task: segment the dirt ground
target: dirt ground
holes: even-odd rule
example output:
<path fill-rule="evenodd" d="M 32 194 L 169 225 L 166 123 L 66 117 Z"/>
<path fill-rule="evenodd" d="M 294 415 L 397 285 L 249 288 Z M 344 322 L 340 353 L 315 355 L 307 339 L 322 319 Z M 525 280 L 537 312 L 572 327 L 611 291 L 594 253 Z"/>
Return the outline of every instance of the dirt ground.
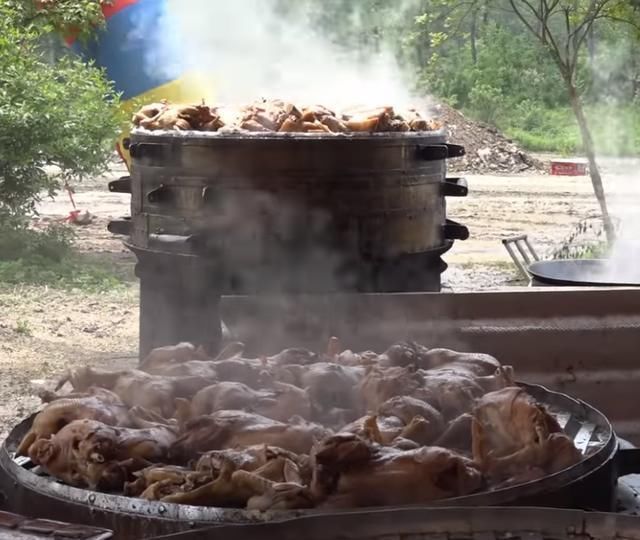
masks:
<path fill-rule="evenodd" d="M 0 379 L 0 438 L 18 420 L 34 410 L 40 402 L 33 394 L 37 387 L 66 369 L 88 364 L 124 367 L 135 363 L 138 327 L 138 290 L 133 279 L 126 288 L 102 294 L 88 294 L 78 290 L 64 292 L 44 287 L 0 287 L 0 368 L 4 376 Z M 505 236 L 527 234 L 542 257 L 547 256 L 568 236 L 579 221 L 597 213 L 597 207 L 588 177 L 518 176 L 468 176 L 469 197 L 448 200 L 448 217 L 469 226 L 471 237 L 466 241 L 457 243 L 445 257 L 450 267 L 444 275 L 445 291 L 478 290 L 522 284 L 501 242 Z M 114 237 L 105 229 L 109 219 L 129 214 L 129 196 L 107 192 L 107 182 L 125 172 L 121 169 L 76 187 L 75 201 L 80 208 L 89 210 L 96 218 L 92 224 L 78 228 L 78 249 L 107 257 L 122 265 L 133 266 L 134 258 L 122 245 L 120 238 Z M 606 189 L 610 196 L 613 213 L 623 214 L 634 208 L 640 199 L 639 160 L 604 160 L 603 167 Z M 42 222 L 63 217 L 72 209 L 66 193 L 40 205 Z"/>

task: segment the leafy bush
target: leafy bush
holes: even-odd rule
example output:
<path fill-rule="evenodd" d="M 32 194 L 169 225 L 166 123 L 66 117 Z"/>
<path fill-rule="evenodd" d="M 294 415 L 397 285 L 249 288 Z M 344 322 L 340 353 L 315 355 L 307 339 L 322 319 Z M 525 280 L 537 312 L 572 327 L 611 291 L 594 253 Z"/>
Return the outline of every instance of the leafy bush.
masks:
<path fill-rule="evenodd" d="M 502 130 L 529 150 L 538 151 L 558 152 L 564 154 L 574 154 L 582 152 L 582 143 L 575 117 L 570 108 L 550 109 L 523 106 L 523 109 L 516 108 L 512 115 L 501 111 L 497 125 Z M 586 112 L 592 131 L 597 151 L 600 155 L 617 156 L 635 156 L 640 154 L 640 110 L 636 105 L 588 105 Z M 480 118 L 476 111 L 468 110 L 470 116 Z"/>
<path fill-rule="evenodd" d="M 54 262 L 58 262 L 70 255 L 72 242 L 75 238 L 75 233 L 69 226 L 53 225 L 44 230 L 22 229 L 7 229 L 0 237 L 0 261 L 40 258 Z"/>
<path fill-rule="evenodd" d="M 457 97 L 457 106 L 465 108 L 475 108 L 471 98 L 481 99 L 488 89 L 492 89 L 492 93 L 503 96 L 502 109 L 511 108 L 525 100 L 542 104 L 547 107 L 556 107 L 568 104 L 566 89 L 553 62 L 545 51 L 533 45 L 526 35 L 516 33 L 499 25 L 488 25 L 484 35 L 477 43 L 477 60 L 474 65 L 470 45 L 466 39 L 463 43 L 458 40 L 445 41 L 431 56 L 429 63 L 419 76 L 419 87 L 438 96 Z"/>
<path fill-rule="evenodd" d="M 53 27 L 39 23 L 40 18 L 27 19 L 23 6 L 30 3 L 0 0 L 0 223 L 15 225 L 25 216 L 33 212 L 35 204 L 43 193 L 54 193 L 64 181 L 81 178 L 102 171 L 112 151 L 119 124 L 117 109 L 118 97 L 100 70 L 69 55 L 59 60 L 53 65 L 46 62 L 40 50 L 41 39 Z M 77 8 L 69 7 L 70 2 L 59 2 L 59 9 L 66 7 L 78 17 Z M 63 11 L 53 13 L 62 17 Z"/>
<path fill-rule="evenodd" d="M 24 284 L 43 285 L 65 289 L 76 288 L 93 291 L 104 291 L 120 286 L 127 277 L 113 267 L 103 261 L 92 259 L 76 252 L 73 248 L 75 233 L 69 226 L 54 225 L 42 230 L 21 228 L 5 230 L 0 237 L 0 283 L 7 285 L 20 285 Z"/>
<path fill-rule="evenodd" d="M 503 107 L 504 97 L 500 89 L 485 84 L 481 84 L 473 88 L 469 94 L 469 107 L 474 111 L 474 115 L 480 120 L 486 123 L 490 123 L 495 124 Z"/>

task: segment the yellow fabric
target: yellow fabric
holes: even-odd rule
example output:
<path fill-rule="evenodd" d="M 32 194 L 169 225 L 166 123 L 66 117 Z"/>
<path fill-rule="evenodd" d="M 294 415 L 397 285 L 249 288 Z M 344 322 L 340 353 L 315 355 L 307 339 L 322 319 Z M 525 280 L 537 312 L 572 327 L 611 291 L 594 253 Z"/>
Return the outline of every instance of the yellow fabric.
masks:
<path fill-rule="evenodd" d="M 123 147 L 123 142 L 130 134 L 130 119 L 133 113 L 143 105 L 166 99 L 170 102 L 200 103 L 203 99 L 208 103 L 212 103 L 215 98 L 213 79 L 196 73 L 189 73 L 176 80 L 144 93 L 122 103 L 121 108 L 126 119 L 126 123 L 117 142 L 117 149 L 129 169 L 131 162 L 130 153 Z"/>

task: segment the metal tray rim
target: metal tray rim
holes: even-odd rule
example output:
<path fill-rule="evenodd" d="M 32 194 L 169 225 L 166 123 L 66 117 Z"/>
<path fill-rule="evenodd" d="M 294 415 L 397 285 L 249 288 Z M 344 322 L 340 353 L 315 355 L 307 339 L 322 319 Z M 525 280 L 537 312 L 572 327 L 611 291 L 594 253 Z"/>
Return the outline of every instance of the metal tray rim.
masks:
<path fill-rule="evenodd" d="M 203 507 L 148 501 L 116 494 L 101 493 L 66 485 L 39 476 L 15 463 L 10 453 L 14 448 L 18 438 L 27 430 L 35 414 L 15 426 L 0 450 L 0 466 L 18 482 L 43 495 L 106 510 L 163 519 L 205 523 L 279 521 L 284 519 L 306 515 L 328 515 L 321 509 L 263 512 L 231 508 Z M 406 505 L 395 507 L 384 507 L 385 511 L 429 507 L 499 505 L 552 489 L 560 484 L 567 485 L 577 481 L 599 469 L 613 457 L 619 447 L 611 425 L 602 413 L 588 404 L 561 393 L 551 391 L 540 385 L 518 383 L 548 406 L 557 401 L 564 403 L 569 412 L 581 411 L 582 416 L 591 418 L 607 433 L 607 439 L 599 449 L 572 467 L 534 481 L 491 491 L 485 491 L 468 495 L 434 501 L 428 504 Z M 345 509 L 331 514 L 351 513 L 356 509 Z M 361 508 L 360 511 L 371 510 L 376 508 Z M 540 394 L 548 399 L 541 400 Z"/>

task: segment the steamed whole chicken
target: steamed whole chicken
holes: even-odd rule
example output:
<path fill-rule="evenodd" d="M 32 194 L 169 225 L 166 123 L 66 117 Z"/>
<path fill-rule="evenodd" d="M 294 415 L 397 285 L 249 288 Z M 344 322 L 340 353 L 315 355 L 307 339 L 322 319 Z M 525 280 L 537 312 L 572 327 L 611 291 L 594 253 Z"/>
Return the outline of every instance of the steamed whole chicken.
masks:
<path fill-rule="evenodd" d="M 57 389 L 61 388 L 68 381 L 75 391 L 84 391 L 90 387 L 95 386 L 108 389 L 120 397 L 125 404 L 130 407 L 139 406 L 157 413 L 165 417 L 171 417 L 175 412 L 175 398 L 191 397 L 199 390 L 215 382 L 215 378 L 210 378 L 194 376 L 176 377 L 152 375 L 138 370 L 111 371 L 92 367 L 84 367 L 69 372 L 58 382 Z"/>
<path fill-rule="evenodd" d="M 56 393 L 69 382 L 72 394 L 41 393 L 44 405 L 17 450 L 48 474 L 70 485 L 116 492 L 158 502 L 272 511 L 311 508 L 342 508 L 423 503 L 521 483 L 556 472 L 583 458 L 549 412 L 522 388 L 515 385 L 512 368 L 487 355 L 426 347 L 412 341 L 395 343 L 383 353 L 347 351 L 339 339 L 333 337 L 319 354 L 302 348 L 288 348 L 270 356 L 250 356 L 242 342 L 231 342 L 216 357 L 189 342 L 155 349 L 135 369 L 114 370 L 86 367 L 69 371 L 57 384 Z M 240 108 L 209 108 L 226 130 L 243 123 L 243 130 L 267 133 L 272 130 L 317 133 L 409 129 L 423 120 L 408 113 L 401 118 L 391 107 L 336 112 L 319 105 L 299 107 L 275 100 Z M 141 112 L 139 123 L 164 122 L 172 116 L 204 130 L 203 112 L 176 111 L 163 102 Z"/>
<path fill-rule="evenodd" d="M 320 425 L 308 422 L 301 418 L 292 417 L 287 423 L 280 422 L 255 414 L 242 411 L 222 410 L 207 416 L 200 416 L 185 423 L 181 436 L 172 444 L 171 454 L 174 459 L 191 459 L 206 451 L 265 444 L 277 447 L 300 454 L 308 454 L 315 443 L 331 433 Z"/>
<path fill-rule="evenodd" d="M 204 506 L 245 506 L 250 509 L 274 509 L 305 508 L 310 506 L 309 501 L 295 497 L 293 492 L 288 489 L 283 489 L 285 483 L 288 488 L 296 486 L 298 492 L 308 493 L 306 486 L 310 481 L 311 474 L 308 468 L 308 461 L 285 450 L 273 447 L 264 447 L 262 451 L 243 452 L 236 450 L 227 450 L 208 453 L 199 460 L 196 469 L 200 483 L 197 487 L 193 482 L 186 482 L 175 492 L 162 498 L 162 502 L 168 502 Z M 201 482 L 203 475 L 209 474 L 208 482 Z"/>
<path fill-rule="evenodd" d="M 277 382 L 272 382 L 269 389 L 255 390 L 240 382 L 222 382 L 204 388 L 196 393 L 190 402 L 184 399 L 178 400 L 180 411 L 184 419 L 207 415 L 225 409 L 250 411 L 274 420 L 285 422 L 292 416 L 292 411 L 303 418 L 311 419 L 311 401 L 306 391 L 293 385 Z"/>
<path fill-rule="evenodd" d="M 219 117 L 214 110 L 204 104 L 192 105 L 170 104 L 167 100 L 142 107 L 132 118 L 133 125 L 149 130 L 191 130 L 214 131 L 224 126 Z"/>
<path fill-rule="evenodd" d="M 357 386 L 357 393 L 361 406 L 367 411 L 375 410 L 386 401 L 396 396 L 403 395 L 412 395 L 422 387 L 424 378 L 412 365 L 405 367 L 392 367 L 386 368 L 374 367 L 370 368 L 367 374 Z"/>
<path fill-rule="evenodd" d="M 94 489 L 116 490 L 122 489 L 131 472 L 167 458 L 169 448 L 176 438 L 176 430 L 168 426 L 158 424 L 137 428 L 125 428 L 109 426 L 97 421 L 84 419 L 71 422 L 49 439 L 40 439 L 31 445 L 29 452 L 30 459 L 50 474 L 72 485 Z"/>
<path fill-rule="evenodd" d="M 154 349 L 140 362 L 139 367 L 140 370 L 153 374 L 154 370 L 162 371 L 163 368 L 187 362 L 193 360 L 200 360 L 205 361 L 210 359 L 202 347 L 194 347 L 193 343 L 183 342 L 176 345 L 160 347 Z"/>
<path fill-rule="evenodd" d="M 473 457 L 486 475 L 495 480 L 508 481 L 521 475 L 529 479 L 559 471 L 580 461 L 582 456 L 569 437 L 565 435 L 557 422 L 551 414 L 521 387 L 509 387 L 485 395 L 478 402 L 473 412 L 472 438 L 473 442 Z"/>
<path fill-rule="evenodd" d="M 444 448 L 425 446 L 410 450 L 401 450 L 374 444 L 355 435 L 339 434 L 323 441 L 315 450 L 314 458 L 316 463 L 311 489 L 315 497 L 320 500 L 322 508 L 343 508 L 373 506 L 388 506 L 425 503 L 440 499 L 465 495 L 480 489 L 482 485 L 482 473 L 473 461 Z"/>
<path fill-rule="evenodd" d="M 60 396 L 50 393 L 41 396 L 44 400 L 50 402 L 35 416 L 30 429 L 23 438 L 16 451 L 17 456 L 28 456 L 30 446 L 39 439 L 48 439 L 74 420 L 88 419 L 98 421 L 108 425 L 125 427 L 133 425 L 128 408 L 116 394 L 106 389 L 97 387 L 89 387 L 85 393 L 78 393 Z"/>

